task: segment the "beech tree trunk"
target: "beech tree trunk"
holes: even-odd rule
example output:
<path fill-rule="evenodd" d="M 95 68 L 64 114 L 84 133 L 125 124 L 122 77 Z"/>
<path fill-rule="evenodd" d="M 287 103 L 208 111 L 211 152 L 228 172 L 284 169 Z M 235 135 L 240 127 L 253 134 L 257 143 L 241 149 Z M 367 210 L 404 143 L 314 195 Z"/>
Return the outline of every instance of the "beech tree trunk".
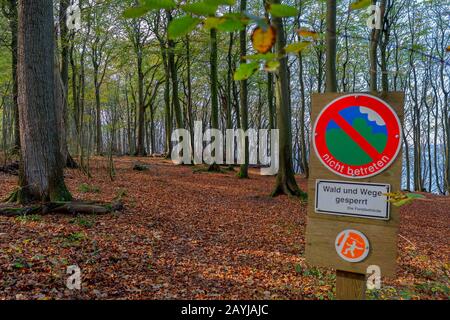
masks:
<path fill-rule="evenodd" d="M 184 128 L 182 115 L 178 91 L 178 72 L 176 67 L 175 56 L 175 43 L 172 39 L 168 39 L 168 60 L 172 85 L 172 99 L 173 105 L 176 124 L 176 128 Z M 172 21 L 172 16 L 169 10 L 166 10 L 168 22 Z"/>
<path fill-rule="evenodd" d="M 145 127 L 144 129 L 145 121 L 145 112 L 146 110 L 144 100 L 144 74 L 142 68 L 143 60 L 143 56 L 141 44 L 138 44 L 137 53 L 138 80 L 138 138 L 136 152 L 136 156 L 146 156 L 145 143 Z"/>
<path fill-rule="evenodd" d="M 68 149 L 67 137 L 68 129 L 68 97 L 69 75 L 69 56 L 70 42 L 69 31 L 66 25 L 66 11 L 69 5 L 69 0 L 60 0 L 59 17 L 60 31 L 61 59 L 60 74 L 62 85 L 62 114 L 64 134 L 60 132 L 60 137 L 61 143 L 60 147 L 65 165 L 70 168 L 77 168 L 77 164 L 71 156 Z"/>
<path fill-rule="evenodd" d="M 277 123 L 279 131 L 279 169 L 274 190 L 272 196 L 283 194 L 306 197 L 306 195 L 298 186 L 295 179 L 292 163 L 292 143 L 291 118 L 288 72 L 287 57 L 283 57 L 280 61 L 280 65 L 276 79 L 276 97 Z M 284 50 L 286 43 L 282 18 L 276 17 L 272 20 L 277 31 L 276 50 L 279 54 Z M 280 0 L 275 0 L 271 3 L 280 3 Z"/>
<path fill-rule="evenodd" d="M 20 119 L 20 131 L 22 160 L 19 179 L 21 189 L 18 193 L 18 200 L 23 203 L 34 201 L 70 201 L 71 196 L 64 183 L 63 168 L 64 163 L 61 158 L 54 92 L 54 84 L 55 80 L 54 69 L 53 7 L 51 0 L 19 0 L 18 7 L 19 22 L 18 37 L 18 99 Z"/>
<path fill-rule="evenodd" d="M 217 30 L 213 28 L 210 31 L 210 67 L 211 105 L 211 129 L 219 129 L 219 121 L 218 98 L 218 63 L 217 34 Z M 214 163 L 209 166 L 209 171 L 220 171 L 219 164 Z"/>
<path fill-rule="evenodd" d="M 3 3 L 1 7 L 4 14 L 9 21 L 9 27 L 11 34 L 11 39 L 10 44 L 11 52 L 12 88 L 13 110 L 14 125 L 12 129 L 13 129 L 13 136 L 14 142 L 13 149 L 18 152 L 20 149 L 20 147 L 19 117 L 17 99 L 17 93 L 18 89 L 17 80 L 17 35 L 18 23 L 17 4 L 17 0 L 8 0 Z"/>
<path fill-rule="evenodd" d="M 336 0 L 327 0 L 327 13 L 326 24 L 327 24 L 326 41 L 326 92 L 337 92 L 336 69 Z"/>
<path fill-rule="evenodd" d="M 245 132 L 248 128 L 248 84 L 247 80 L 240 80 L 240 100 L 241 122 L 241 127 Z M 248 178 L 249 144 L 248 138 L 246 135 L 245 140 L 245 156 L 244 154 L 245 163 L 240 166 L 240 171 L 238 175 L 241 178 Z M 240 63 L 246 63 L 246 59 L 243 58 L 247 55 L 246 29 L 240 31 L 239 37 L 240 43 Z M 240 7 L 241 14 L 245 12 L 247 7 L 247 0 L 241 0 Z"/>

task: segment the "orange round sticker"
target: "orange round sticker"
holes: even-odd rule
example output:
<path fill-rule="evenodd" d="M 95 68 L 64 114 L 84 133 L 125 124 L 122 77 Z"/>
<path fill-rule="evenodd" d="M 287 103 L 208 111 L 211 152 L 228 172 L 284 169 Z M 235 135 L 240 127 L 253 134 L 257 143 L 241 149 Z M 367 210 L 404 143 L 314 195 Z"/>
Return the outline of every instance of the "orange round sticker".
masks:
<path fill-rule="evenodd" d="M 340 257 L 346 261 L 351 262 L 359 262 L 364 260 L 367 256 L 369 252 L 370 247 L 369 242 L 366 236 L 362 233 L 356 230 L 351 229 L 347 229 L 338 234 L 335 245 L 337 253 Z"/>

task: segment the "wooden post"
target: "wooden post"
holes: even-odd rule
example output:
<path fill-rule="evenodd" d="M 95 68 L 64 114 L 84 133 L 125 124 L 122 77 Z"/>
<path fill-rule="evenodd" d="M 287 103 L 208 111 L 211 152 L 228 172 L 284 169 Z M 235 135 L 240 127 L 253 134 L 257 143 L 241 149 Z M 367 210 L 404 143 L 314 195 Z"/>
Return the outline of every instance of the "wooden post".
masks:
<path fill-rule="evenodd" d="M 366 283 L 365 274 L 336 270 L 336 298 L 339 300 L 364 300 L 365 298 Z"/>
<path fill-rule="evenodd" d="M 326 214 L 317 209 L 317 182 L 324 181 L 342 183 L 350 183 L 351 177 L 343 177 L 325 166 L 323 162 L 324 158 L 314 152 L 310 152 L 310 175 L 308 181 L 308 193 L 312 201 L 308 201 L 308 210 L 305 245 L 305 257 L 310 265 L 336 269 L 336 298 L 340 300 L 361 300 L 365 298 L 367 268 L 372 265 L 378 265 L 384 277 L 395 277 L 396 273 L 397 243 L 397 235 L 400 218 L 399 208 L 386 204 L 390 211 L 388 220 L 360 217 L 353 215 L 340 215 Z M 337 249 L 338 234 L 346 230 L 352 230 L 361 233 L 366 239 L 369 245 L 369 253 L 360 261 L 355 262 L 344 259 Z M 392 164 L 383 171 L 375 175 L 357 180 L 358 184 L 370 184 L 389 185 L 392 191 L 401 190 L 401 178 L 402 158 L 401 152 L 396 156 L 390 157 L 395 159 Z M 323 110 L 334 100 L 341 97 L 351 95 L 367 95 L 356 93 L 351 94 L 339 93 L 327 93 L 325 94 L 313 94 L 311 104 L 311 122 L 315 123 Z M 401 123 L 403 117 L 403 108 L 404 94 L 400 92 L 393 92 L 381 97 L 397 115 Z M 312 146 L 316 144 L 314 138 Z"/>

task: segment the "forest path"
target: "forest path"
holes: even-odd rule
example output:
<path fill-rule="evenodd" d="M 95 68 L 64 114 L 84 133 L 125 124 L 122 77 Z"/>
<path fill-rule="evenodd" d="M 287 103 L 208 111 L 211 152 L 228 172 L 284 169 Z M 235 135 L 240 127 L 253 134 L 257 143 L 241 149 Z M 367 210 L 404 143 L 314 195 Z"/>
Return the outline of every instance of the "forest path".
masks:
<path fill-rule="evenodd" d="M 138 158 L 124 157 L 115 159 L 117 179 L 111 181 L 107 173 L 107 160 L 95 159 L 91 163 L 93 178 L 89 179 L 77 170 L 67 170 L 66 181 L 75 198 L 110 201 L 122 193 L 126 209 L 121 213 L 95 217 L 55 215 L 42 217 L 12 218 L 0 217 L 0 298 L 66 298 L 207 299 L 302 299 L 333 298 L 334 272 L 324 269 L 308 268 L 303 257 L 306 208 L 300 201 L 285 196 L 274 198 L 268 197 L 275 182 L 273 177 L 260 176 L 255 168 L 250 170 L 251 180 L 238 180 L 233 172 L 217 173 L 194 173 L 192 166 L 174 166 L 171 161 L 158 158 Z M 450 201 L 449 197 L 428 196 L 429 201 L 419 201 L 402 209 L 399 268 L 398 278 L 386 284 L 391 286 L 379 293 L 380 297 L 420 297 L 449 298 Z M 65 289 L 66 266 L 76 264 L 81 267 L 83 286 L 81 292 Z M 0 197 L 4 198 L 16 185 L 16 177 L 0 174 Z M 133 164 L 138 161 L 149 165 L 149 171 L 132 171 Z M 306 181 L 299 177 L 298 182 L 302 188 L 306 188 Z"/>

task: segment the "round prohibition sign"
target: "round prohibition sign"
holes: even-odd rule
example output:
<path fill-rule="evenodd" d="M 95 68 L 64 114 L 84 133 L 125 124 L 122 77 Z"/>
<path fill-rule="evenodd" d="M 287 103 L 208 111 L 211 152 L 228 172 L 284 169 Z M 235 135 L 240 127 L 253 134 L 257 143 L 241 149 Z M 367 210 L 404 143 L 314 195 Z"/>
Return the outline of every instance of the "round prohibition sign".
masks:
<path fill-rule="evenodd" d="M 347 178 L 364 178 L 376 175 L 388 168 L 396 158 L 401 148 L 401 128 L 400 121 L 395 111 L 384 101 L 376 97 L 366 94 L 350 94 L 338 98 L 329 103 L 320 113 L 314 125 L 313 145 L 317 156 L 324 166 L 336 174 Z"/>
<path fill-rule="evenodd" d="M 369 254 L 370 246 L 369 242 L 367 238 L 362 232 L 352 229 L 346 229 L 337 235 L 335 243 L 336 251 L 341 258 L 346 261 L 355 263 L 363 261 Z"/>

